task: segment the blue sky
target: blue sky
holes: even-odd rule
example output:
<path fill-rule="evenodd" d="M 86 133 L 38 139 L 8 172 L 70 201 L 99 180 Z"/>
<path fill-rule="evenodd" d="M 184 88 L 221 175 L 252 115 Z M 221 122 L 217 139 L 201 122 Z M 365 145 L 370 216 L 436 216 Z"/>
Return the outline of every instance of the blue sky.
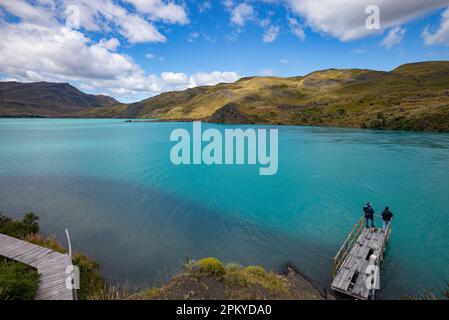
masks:
<path fill-rule="evenodd" d="M 183 89 L 200 85 L 210 85 L 220 82 L 232 82 L 243 76 L 261 75 L 288 76 L 302 75 L 316 70 L 330 68 L 366 68 L 380 70 L 390 70 L 403 63 L 432 60 L 449 60 L 449 0 L 410 0 L 406 1 L 376 0 L 209 0 L 163 1 L 159 0 L 0 0 L 0 74 L 3 80 L 69 82 L 85 92 L 109 94 L 124 102 L 136 101 L 166 91 Z M 366 20 L 374 12 L 364 10 L 374 4 L 379 10 L 380 25 L 371 31 L 366 26 Z"/>

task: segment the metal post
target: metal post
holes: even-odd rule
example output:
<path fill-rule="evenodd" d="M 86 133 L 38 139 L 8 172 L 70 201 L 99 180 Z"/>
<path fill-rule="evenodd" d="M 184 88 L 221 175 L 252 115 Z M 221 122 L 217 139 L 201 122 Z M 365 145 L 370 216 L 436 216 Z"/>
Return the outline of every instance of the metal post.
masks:
<path fill-rule="evenodd" d="M 69 255 L 70 262 L 73 266 L 72 257 L 72 249 L 70 237 L 68 229 L 66 227 L 65 231 L 68 245 Z M 77 293 L 75 288 L 73 288 L 72 291 L 74 300 L 77 300 Z"/>
<path fill-rule="evenodd" d="M 71 260 L 72 258 L 72 253 L 71 242 L 69 232 L 67 228 L 66 227 L 65 231 L 67 239 L 68 244 L 69 256 Z"/>

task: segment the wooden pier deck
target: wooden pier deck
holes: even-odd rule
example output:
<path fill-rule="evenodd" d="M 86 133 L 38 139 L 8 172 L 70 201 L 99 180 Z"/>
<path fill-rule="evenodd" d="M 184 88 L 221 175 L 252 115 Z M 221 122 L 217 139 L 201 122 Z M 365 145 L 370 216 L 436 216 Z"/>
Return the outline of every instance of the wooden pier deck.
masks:
<path fill-rule="evenodd" d="M 379 268 L 383 260 L 383 256 L 388 242 L 391 231 L 391 221 L 384 232 L 381 228 L 364 228 L 365 221 L 363 217 L 354 227 L 343 245 L 338 252 L 334 259 L 333 270 L 333 274 L 334 278 L 331 287 L 332 290 L 352 297 L 357 299 L 366 300 L 374 299 L 375 295 L 375 289 L 370 289 L 366 284 L 369 275 L 366 272 L 371 259 L 377 258 L 375 262 Z"/>
<path fill-rule="evenodd" d="M 2 234 L 0 234 L 0 256 L 26 264 L 36 269 L 39 274 L 39 284 L 35 300 L 73 300 L 74 298 L 72 290 L 66 288 L 66 278 L 71 275 L 66 273 L 67 267 L 72 264 L 71 260 L 69 255 L 56 252 L 49 249 L 21 240 Z"/>

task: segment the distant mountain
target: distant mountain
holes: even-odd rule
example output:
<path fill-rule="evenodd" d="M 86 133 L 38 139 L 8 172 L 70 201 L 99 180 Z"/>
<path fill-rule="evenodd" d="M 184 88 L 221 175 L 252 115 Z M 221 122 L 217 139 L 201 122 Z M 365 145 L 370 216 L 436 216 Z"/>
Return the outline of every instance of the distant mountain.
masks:
<path fill-rule="evenodd" d="M 428 131 L 449 131 L 449 61 L 437 61 L 405 64 L 389 72 L 356 69 L 332 69 L 319 71 L 303 76 L 285 78 L 275 77 L 247 77 L 230 84 L 221 83 L 214 86 L 205 86 L 174 92 L 167 92 L 136 103 L 124 105 L 108 97 L 87 95 L 66 84 L 32 84 L 0 83 L 0 115 L 16 114 L 17 115 L 28 114 L 52 116 L 132 118 L 155 118 L 168 121 L 187 120 L 200 120 L 221 123 L 247 123 L 334 126 L 344 127 Z"/>
<path fill-rule="evenodd" d="M 415 63 L 403 65 L 390 72 L 354 69 L 331 69 L 314 72 L 304 76 L 286 78 L 272 77 L 255 77 L 243 78 L 234 83 L 195 88 L 177 92 L 169 92 L 123 107 L 110 107 L 87 111 L 86 115 L 143 118 L 157 118 L 163 120 L 189 120 L 200 119 L 206 121 L 222 123 L 253 123 L 334 126 L 362 128 L 438 131 L 449 131 L 449 61 Z"/>
<path fill-rule="evenodd" d="M 88 109 L 103 107 L 120 103 L 112 97 L 98 95 L 91 95 L 84 93 L 67 83 L 58 83 L 40 82 L 30 83 L 8 82 L 0 82 L 0 117 L 63 117 L 74 116 L 81 111 Z"/>

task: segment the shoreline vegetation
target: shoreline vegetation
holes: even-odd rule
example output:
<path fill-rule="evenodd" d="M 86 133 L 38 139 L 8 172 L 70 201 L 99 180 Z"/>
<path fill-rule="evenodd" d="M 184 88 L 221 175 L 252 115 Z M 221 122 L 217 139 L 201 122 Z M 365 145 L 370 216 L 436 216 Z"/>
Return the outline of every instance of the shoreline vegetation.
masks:
<path fill-rule="evenodd" d="M 168 283 L 158 288 L 153 288 L 131 295 L 128 299 L 141 300 L 321 300 L 334 298 L 326 292 L 323 294 L 318 290 L 292 267 L 287 265 L 283 275 L 268 271 L 260 266 L 243 266 L 233 263 L 225 265 L 218 259 L 209 257 L 197 261 L 186 259 L 183 267 L 183 271 L 174 276 Z"/>
<path fill-rule="evenodd" d="M 36 294 L 38 286 L 39 275 L 35 269 L 20 262 L 10 260 L 1 256 L 0 257 L 0 300 L 32 300 Z"/>
<path fill-rule="evenodd" d="M 324 292 L 324 294 L 317 289 L 291 265 L 287 265 L 283 275 L 268 271 L 260 266 L 243 266 L 233 263 L 225 265 L 216 258 L 205 258 L 198 261 L 187 259 L 183 266 L 183 271 L 172 277 L 165 285 L 133 293 L 119 284 L 109 283 L 102 276 L 100 263 L 82 253 L 77 252 L 73 254 L 73 264 L 80 268 L 80 289 L 77 296 L 81 300 L 116 300 L 120 299 L 135 300 L 156 300 L 179 299 L 183 300 L 226 299 L 287 299 L 320 300 L 333 297 Z M 9 299 L 28 300 L 33 298 L 37 289 L 38 273 L 32 268 L 13 261 L 7 261 L 0 256 L 0 299 Z M 49 236 L 39 233 L 38 217 L 33 213 L 28 213 L 21 219 L 12 219 L 0 213 L 0 233 L 15 237 L 63 253 L 67 252 L 66 248 L 53 236 Z"/>
<path fill-rule="evenodd" d="M 24 84 L 8 82 L 0 82 L 0 117 L 95 118 L 142 119 L 141 122 L 164 121 L 198 121 L 227 124 L 261 124 L 314 126 L 413 131 L 449 132 L 449 61 L 433 61 L 405 64 L 389 72 L 359 69 L 330 69 L 313 72 L 304 76 L 290 77 L 245 77 L 233 83 L 222 83 L 212 86 L 197 87 L 180 91 L 166 92 L 139 102 L 123 104 L 109 97 L 87 95 L 68 84 L 48 83 L 38 83 Z"/>
<path fill-rule="evenodd" d="M 26 241 L 52 250 L 61 253 L 67 253 L 67 249 L 52 235 L 47 236 L 39 233 L 39 217 L 32 212 L 25 214 L 22 219 L 13 219 L 4 215 L 0 211 L 0 233 Z M 78 266 L 82 275 L 80 278 L 80 290 L 78 290 L 78 298 L 82 300 L 94 299 L 97 294 L 100 294 L 106 290 L 106 284 L 100 272 L 100 264 L 93 259 L 82 253 L 76 252 L 72 256 L 72 260 L 74 265 Z M 0 266 L 0 279 L 5 279 L 8 281 L 0 282 L 0 292 L 6 292 L 4 299 L 13 298 L 16 300 L 28 300 L 33 299 L 37 288 L 38 277 L 27 276 L 30 268 L 33 269 L 33 274 L 37 274 L 33 268 L 27 266 L 21 268 L 17 266 L 18 262 L 10 262 L 16 266 L 17 272 L 9 275 L 2 274 L 3 269 Z M 24 283 L 21 278 L 30 278 L 29 282 Z M 0 260 L 4 258 L 0 256 Z"/>
<path fill-rule="evenodd" d="M 286 264 L 283 275 L 269 271 L 260 266 L 243 266 L 235 263 L 223 264 L 220 260 L 211 257 L 198 260 L 186 259 L 183 265 L 183 270 L 175 275 L 167 282 L 161 286 L 133 292 L 117 283 L 108 283 L 103 277 L 100 264 L 92 258 L 82 253 L 77 252 L 72 255 L 73 264 L 80 268 L 80 289 L 77 293 L 79 300 L 333 300 L 337 299 L 327 289 L 319 290 L 292 265 Z M 33 299 L 37 289 L 39 276 L 36 270 L 19 262 L 9 260 L 0 256 L 0 300 L 29 300 Z M 21 239 L 65 254 L 68 250 L 53 236 L 49 236 L 39 233 L 38 217 L 33 213 L 28 213 L 21 219 L 12 219 L 0 213 L 0 233 Z M 436 293 L 429 291 L 423 292 L 416 296 L 407 296 L 406 299 L 426 300 L 449 299 L 449 282 L 445 282 L 445 289 L 441 292 Z"/>

